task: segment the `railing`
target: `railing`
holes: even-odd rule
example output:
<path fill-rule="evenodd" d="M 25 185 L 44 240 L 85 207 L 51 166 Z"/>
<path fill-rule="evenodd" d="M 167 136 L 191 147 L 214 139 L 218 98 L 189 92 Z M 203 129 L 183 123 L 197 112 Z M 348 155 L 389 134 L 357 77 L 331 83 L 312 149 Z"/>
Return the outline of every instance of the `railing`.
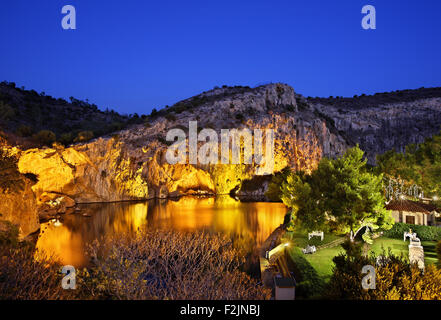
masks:
<path fill-rule="evenodd" d="M 322 249 L 333 247 L 338 245 L 342 243 L 347 239 L 343 237 L 332 241 L 326 244 L 322 245 L 316 247 L 317 250 Z"/>

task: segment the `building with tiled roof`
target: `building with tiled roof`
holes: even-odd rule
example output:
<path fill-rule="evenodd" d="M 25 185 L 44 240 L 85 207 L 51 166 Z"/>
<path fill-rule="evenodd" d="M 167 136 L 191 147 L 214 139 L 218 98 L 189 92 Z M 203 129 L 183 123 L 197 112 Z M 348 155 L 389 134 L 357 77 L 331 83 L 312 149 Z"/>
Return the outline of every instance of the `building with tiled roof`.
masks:
<path fill-rule="evenodd" d="M 393 200 L 386 204 L 386 209 L 392 211 L 392 216 L 396 222 L 401 222 L 410 224 L 427 225 L 435 225 L 435 219 L 438 214 L 440 210 L 434 205 L 405 199 L 399 200 Z"/>

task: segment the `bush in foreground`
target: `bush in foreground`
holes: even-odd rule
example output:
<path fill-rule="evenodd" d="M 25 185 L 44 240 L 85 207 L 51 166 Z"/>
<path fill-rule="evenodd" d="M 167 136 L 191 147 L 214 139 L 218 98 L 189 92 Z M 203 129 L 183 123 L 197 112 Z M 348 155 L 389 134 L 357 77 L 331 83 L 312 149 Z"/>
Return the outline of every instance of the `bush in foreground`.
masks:
<path fill-rule="evenodd" d="M 209 300 L 220 299 L 270 299 L 270 291 L 264 288 L 246 274 L 238 269 L 243 262 L 229 239 L 223 236 L 200 233 L 178 233 L 170 231 L 151 231 L 145 230 L 139 232 L 134 236 L 125 235 L 102 243 L 95 242 L 90 249 L 92 260 L 92 267 L 80 273 L 80 284 L 81 296 L 96 299 L 205 299 Z"/>
<path fill-rule="evenodd" d="M 437 241 L 441 240 L 441 228 L 433 226 L 416 225 L 412 224 L 400 223 L 395 223 L 391 229 L 384 232 L 384 236 L 391 238 L 399 239 L 403 239 L 403 234 L 411 229 L 418 234 L 418 238 L 423 241 Z"/>
<path fill-rule="evenodd" d="M 18 241 L 18 229 L 10 223 L 0 221 L 0 299 L 5 300 L 18 300 L 67 299 L 72 292 L 62 289 L 61 284 L 62 275 L 60 266 L 48 259 L 34 259 L 35 250 L 32 244 Z"/>
<path fill-rule="evenodd" d="M 382 254 L 381 263 L 377 264 L 377 258 L 375 255 L 365 256 L 360 253 L 363 251 L 354 244 L 345 243 L 346 254 L 337 255 L 333 260 L 335 264 L 334 272 L 328 285 L 326 297 L 332 299 L 375 300 L 437 300 L 441 299 L 441 270 L 433 265 L 427 265 L 423 273 L 415 264 L 409 264 L 404 258 L 395 256 L 391 252 Z M 376 280 L 376 289 L 366 290 L 362 288 L 362 279 L 367 275 L 360 273 L 364 265 L 370 265 L 375 266 Z"/>
<path fill-rule="evenodd" d="M 296 298 L 305 299 L 313 299 L 319 297 L 323 294 L 323 291 L 325 287 L 325 282 L 318 274 L 305 257 L 305 254 L 298 248 L 290 248 L 289 253 L 290 258 L 294 263 L 294 272 L 297 283 L 296 290 Z"/>
<path fill-rule="evenodd" d="M 76 283 L 78 287 L 74 290 L 63 290 L 61 284 L 62 279 L 61 266 L 55 260 L 46 258 L 36 252 L 34 246 L 27 242 L 17 242 L 18 231 L 10 224 L 2 224 L 0 231 L 0 299 L 17 300 L 66 299 L 196 299 L 204 300 L 223 299 L 269 299 L 272 293 L 239 269 L 243 261 L 228 238 L 200 233 L 196 234 L 176 233 L 169 231 L 140 231 L 134 236 L 126 235 L 103 242 L 96 242 L 89 248 L 92 259 L 90 267 L 77 272 Z"/>
<path fill-rule="evenodd" d="M 36 142 L 42 146 L 51 146 L 52 143 L 56 141 L 56 134 L 49 130 L 41 130 L 33 136 L 33 138 Z"/>

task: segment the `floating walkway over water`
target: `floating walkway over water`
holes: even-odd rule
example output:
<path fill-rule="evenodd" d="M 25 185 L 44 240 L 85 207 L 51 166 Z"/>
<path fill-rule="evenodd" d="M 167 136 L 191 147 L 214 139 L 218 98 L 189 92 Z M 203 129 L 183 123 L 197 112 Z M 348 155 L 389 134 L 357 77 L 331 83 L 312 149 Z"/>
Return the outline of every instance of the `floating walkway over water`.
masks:
<path fill-rule="evenodd" d="M 292 283 L 292 293 L 293 291 L 292 300 L 294 297 L 294 287 L 295 281 L 289 270 L 285 255 L 286 249 L 286 244 L 280 244 L 280 240 L 285 232 L 285 225 L 281 225 L 275 229 L 271 235 L 266 240 L 263 244 L 260 251 L 260 262 L 261 280 L 264 286 L 277 290 L 275 290 L 276 299 L 280 290 L 285 290 L 290 288 L 281 288 L 276 284 L 277 280 L 284 280 L 282 281 L 277 281 L 281 283 L 287 282 Z"/>

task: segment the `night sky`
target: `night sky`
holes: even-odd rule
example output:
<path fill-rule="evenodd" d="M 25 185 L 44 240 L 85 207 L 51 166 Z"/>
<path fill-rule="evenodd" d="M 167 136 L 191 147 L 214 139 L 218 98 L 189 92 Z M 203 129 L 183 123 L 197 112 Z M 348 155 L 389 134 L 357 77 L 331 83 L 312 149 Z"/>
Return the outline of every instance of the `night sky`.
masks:
<path fill-rule="evenodd" d="M 224 1 L 72 0 L 15 0 L 0 2 L 0 81 L 6 80 L 56 97 L 86 99 L 104 109 L 108 107 L 122 113 L 149 114 L 152 108 L 160 108 L 217 86 L 228 85 L 244 85 L 253 86 L 270 82 L 282 82 L 293 86 L 296 91 L 306 96 L 347 96 L 421 87 L 441 86 L 441 0 L 402 0 L 276 1 Z M 367 4 L 374 5 L 377 13 L 376 30 L 363 30 L 361 26 L 361 8 Z M 63 5 L 75 5 L 77 30 L 63 30 L 61 26 Z"/>

